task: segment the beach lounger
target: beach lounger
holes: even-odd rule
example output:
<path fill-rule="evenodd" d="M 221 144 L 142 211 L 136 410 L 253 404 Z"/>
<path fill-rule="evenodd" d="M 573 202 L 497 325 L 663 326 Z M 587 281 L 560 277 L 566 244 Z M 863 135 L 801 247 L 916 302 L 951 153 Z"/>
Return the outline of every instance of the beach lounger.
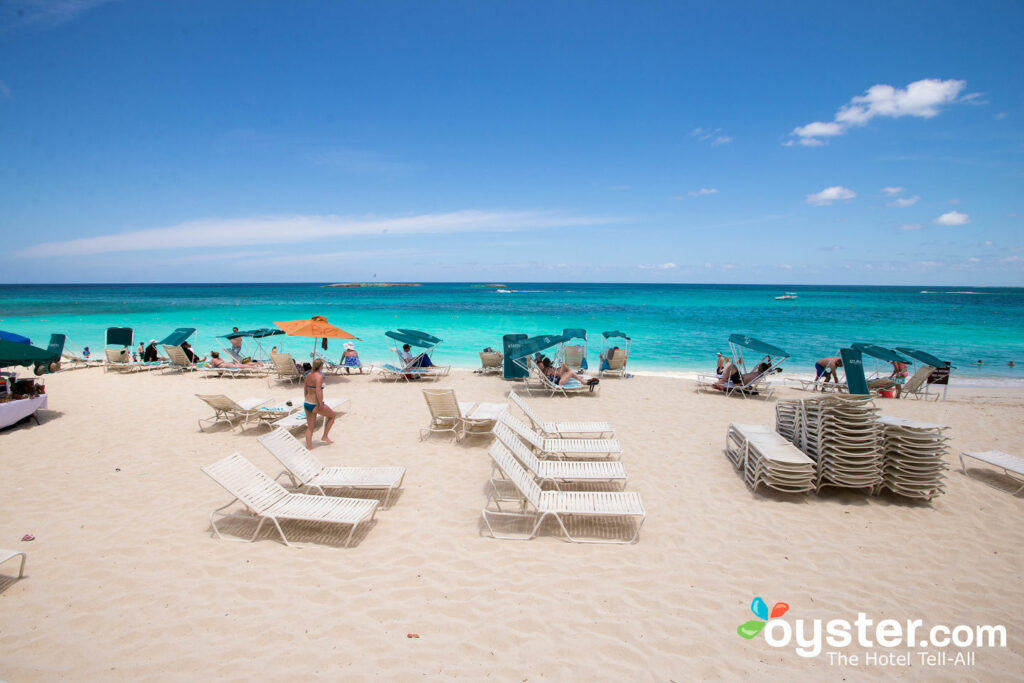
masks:
<path fill-rule="evenodd" d="M 624 353 L 620 354 L 615 354 L 610 358 L 601 363 L 599 373 L 600 378 L 606 375 L 613 375 L 621 377 L 625 376 L 625 368 L 628 358 Z"/>
<path fill-rule="evenodd" d="M 333 497 L 293 493 L 289 492 L 239 454 L 236 453 L 201 469 L 210 477 L 234 496 L 234 500 L 210 513 L 210 523 L 218 538 L 223 538 L 214 518 L 235 516 L 221 512 L 238 501 L 244 506 L 248 514 L 260 520 L 249 542 L 254 541 L 265 521 L 270 520 L 277 529 L 285 544 L 291 546 L 281 527 L 279 520 L 296 520 L 351 525 L 351 529 L 343 545 L 348 546 L 358 525 L 373 520 L 379 501 L 373 500 Z"/>
<path fill-rule="evenodd" d="M 1021 486 L 1012 492 L 1014 496 L 1024 490 L 1024 480 L 1017 477 L 1024 477 L 1024 459 L 999 451 L 992 450 L 988 451 L 963 451 L 960 455 L 960 461 L 964 475 L 969 477 L 964 460 L 965 456 L 1002 469 L 1005 474 L 1016 482 L 1021 482 Z"/>
<path fill-rule="evenodd" d="M 503 361 L 501 355 L 496 352 L 479 352 L 482 367 L 475 371 L 479 374 L 503 373 Z"/>
<path fill-rule="evenodd" d="M 18 574 L 16 578 L 19 579 L 23 578 L 27 556 L 25 552 L 8 550 L 6 549 L 0 549 L 0 565 L 12 559 L 20 556 L 20 565 Z"/>
<path fill-rule="evenodd" d="M 214 409 L 214 416 L 200 419 L 199 424 L 201 431 L 205 431 L 204 424 L 211 425 L 221 422 L 227 422 L 233 426 L 236 420 L 242 420 L 243 431 L 246 424 L 253 422 L 265 424 L 278 420 L 296 407 L 280 406 L 269 407 L 265 405 L 273 399 L 268 397 L 260 398 L 251 398 L 236 402 L 224 395 L 195 395 Z"/>
<path fill-rule="evenodd" d="M 507 405 L 503 403 L 487 403 L 457 402 L 454 390 L 422 390 L 432 418 L 428 426 L 420 430 L 420 440 L 424 439 L 432 433 L 451 432 L 458 441 L 470 434 L 489 434 L 498 418 L 507 412 Z"/>
<path fill-rule="evenodd" d="M 554 517 L 568 541 L 576 542 L 613 543 L 636 543 L 646 515 L 639 493 L 619 491 L 611 492 L 582 492 L 553 490 L 545 491 L 502 444 L 494 443 L 489 451 L 492 460 L 519 492 L 519 496 L 513 499 L 503 497 L 496 487 L 492 486 L 482 513 L 482 517 L 492 537 L 502 539 L 528 540 L 534 538 L 546 517 Z M 566 525 L 566 521 L 573 516 L 608 517 L 636 521 L 635 529 L 628 539 L 579 538 L 572 535 Z M 492 518 L 503 518 L 536 519 L 528 534 L 524 536 L 498 535 L 492 525 Z M 504 511 L 501 503 L 514 502 L 518 508 L 517 512 Z"/>
<path fill-rule="evenodd" d="M 628 479 L 624 464 L 620 461 L 609 460 L 603 461 L 593 461 L 540 460 L 512 431 L 507 425 L 499 423 L 493 428 L 497 440 L 494 445 L 502 444 L 530 471 L 542 486 L 546 482 L 550 482 L 557 490 L 560 482 L 566 483 L 593 482 L 618 482 L 624 487 Z M 497 470 L 495 465 L 492 469 L 492 484 Z"/>
<path fill-rule="evenodd" d="M 567 385 L 562 385 L 552 382 L 542 371 L 532 358 L 527 357 L 527 363 L 530 373 L 537 378 L 540 384 L 540 388 L 548 390 L 551 396 L 559 393 L 567 397 L 572 394 L 576 394 L 601 389 L 599 384 L 594 385 L 593 389 L 587 384 L 578 383 Z M 528 392 L 532 394 L 528 382 L 525 386 Z"/>
<path fill-rule="evenodd" d="M 534 429 L 540 432 L 544 437 L 557 438 L 568 438 L 573 436 L 583 438 L 614 438 L 614 431 L 609 423 L 596 421 L 588 422 L 576 421 L 554 422 L 547 422 L 541 419 L 528 405 L 525 400 L 513 391 L 509 391 L 509 399 L 521 409 L 533 425 Z"/>
<path fill-rule="evenodd" d="M 392 364 L 385 363 L 377 367 L 378 375 L 382 378 L 396 381 L 401 380 L 410 381 L 414 379 L 435 379 L 442 376 L 441 374 L 431 374 L 428 368 L 411 367 L 401 368 Z"/>
<path fill-rule="evenodd" d="M 307 422 L 306 415 L 303 407 L 304 399 L 301 395 L 292 399 L 292 405 L 299 407 L 296 411 L 271 423 L 274 428 L 283 428 L 289 430 L 307 427 Z M 342 412 L 342 408 L 345 407 L 345 413 L 351 411 L 351 399 L 340 397 L 333 397 L 325 399 L 324 403 L 334 411 L 338 413 Z M 317 418 L 318 423 L 323 420 L 323 416 L 318 413 Z"/>
<path fill-rule="evenodd" d="M 564 361 L 567 366 L 574 370 L 579 371 L 583 370 L 586 347 L 582 345 L 568 345 L 564 347 Z"/>
<path fill-rule="evenodd" d="M 276 376 L 271 379 L 279 381 L 286 381 L 290 383 L 303 379 L 303 375 L 299 370 L 291 354 L 287 353 L 272 354 L 271 359 Z"/>
<path fill-rule="evenodd" d="M 932 398 L 927 380 L 936 367 L 925 365 L 919 367 L 910 378 L 909 377 L 900 390 L 900 398 L 912 397 L 916 399 L 926 398 Z M 936 400 L 940 397 L 937 392 L 934 396 Z"/>
<path fill-rule="evenodd" d="M 111 349 L 105 349 L 107 361 L 104 367 L 106 371 L 110 371 L 130 373 L 146 371 L 150 371 L 162 368 L 167 365 L 167 361 L 155 361 L 151 362 L 135 361 L 122 361 L 120 351 Z"/>
<path fill-rule="evenodd" d="M 754 491 L 762 485 L 788 493 L 801 493 L 815 490 L 816 463 L 768 425 L 730 423 L 727 433 L 725 453 L 736 468 L 742 471 L 747 484 Z"/>
<path fill-rule="evenodd" d="M 198 365 L 188 358 L 181 346 L 170 346 L 164 345 L 164 350 L 170 360 L 165 369 L 180 372 L 193 371 L 197 370 Z"/>
<path fill-rule="evenodd" d="M 542 457 L 552 457 L 560 459 L 566 455 L 600 458 L 620 459 L 622 451 L 619 442 L 613 439 L 561 439 L 545 438 L 516 418 L 506 413 L 499 419 L 536 451 Z"/>
<path fill-rule="evenodd" d="M 327 496 L 325 489 L 334 488 L 385 490 L 385 496 L 380 509 L 388 508 L 392 492 L 400 488 L 406 471 L 404 467 L 326 467 L 297 439 L 284 429 L 278 428 L 268 434 L 258 437 L 258 441 L 286 468 L 276 479 L 287 474 L 295 487 L 301 486 Z"/>

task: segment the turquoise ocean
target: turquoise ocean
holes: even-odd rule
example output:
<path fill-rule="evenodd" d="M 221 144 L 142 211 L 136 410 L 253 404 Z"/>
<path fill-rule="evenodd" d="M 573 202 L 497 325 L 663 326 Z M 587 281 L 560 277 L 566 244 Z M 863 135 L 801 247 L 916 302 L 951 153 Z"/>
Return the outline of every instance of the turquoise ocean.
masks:
<path fill-rule="evenodd" d="M 783 365 L 786 371 L 809 374 L 815 360 L 855 341 L 920 348 L 954 363 L 960 380 L 981 379 L 1024 380 L 1024 288 L 1001 288 L 507 283 L 506 291 L 464 283 L 425 283 L 419 287 L 367 288 L 330 288 L 320 284 L 250 284 L 0 285 L 0 329 L 29 336 L 36 345 L 45 346 L 51 332 L 65 333 L 75 347 L 89 346 L 95 354 L 102 348 L 104 330 L 111 326 L 132 326 L 137 341 L 162 338 L 178 326 L 198 328 L 198 350 L 205 354 L 219 346 L 216 337 L 232 330 L 271 327 L 274 322 L 320 315 L 363 340 L 356 345 L 364 362 L 388 359 L 384 331 L 401 327 L 426 331 L 445 340 L 434 355 L 437 363 L 468 367 L 479 366 L 477 352 L 487 346 L 500 348 L 503 334 L 559 334 L 564 327 L 588 330 L 588 361 L 595 368 L 603 330 L 620 329 L 632 337 L 631 369 L 639 371 L 706 371 L 713 368 L 715 351 L 727 352 L 730 333 L 744 333 L 784 348 L 793 357 Z M 285 350 L 308 354 L 312 340 L 281 336 Z M 773 298 L 788 290 L 798 295 L 796 300 L 778 301 Z M 342 352 L 340 342 L 334 341 L 328 355 Z"/>

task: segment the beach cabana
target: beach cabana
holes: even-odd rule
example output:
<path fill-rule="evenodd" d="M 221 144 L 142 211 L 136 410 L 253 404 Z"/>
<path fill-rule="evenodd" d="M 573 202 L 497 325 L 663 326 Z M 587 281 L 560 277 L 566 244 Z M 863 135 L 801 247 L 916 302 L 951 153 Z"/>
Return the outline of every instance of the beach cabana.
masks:
<path fill-rule="evenodd" d="M 106 329 L 104 339 L 105 356 L 104 361 L 104 371 L 109 370 L 111 365 L 128 363 L 131 359 L 130 355 L 133 347 L 134 336 L 132 328 L 124 327 L 112 327 Z M 128 358 L 121 358 L 120 353 L 121 349 L 114 350 L 109 347 L 116 346 L 127 349 L 128 353 Z"/>
<path fill-rule="evenodd" d="M 388 347 L 395 355 L 399 363 L 398 367 L 404 370 L 420 367 L 421 359 L 425 357 L 430 358 L 433 364 L 431 356 L 437 346 L 441 344 L 443 340 L 425 332 L 404 328 L 400 328 L 394 331 L 386 331 L 385 336 Z M 413 348 L 420 350 L 411 363 L 406 364 L 401 355 L 401 347 L 407 344 Z M 451 366 L 433 366 L 428 366 L 427 371 L 432 367 L 438 368 L 435 374 L 446 374 Z"/>
<path fill-rule="evenodd" d="M 843 362 L 848 393 L 854 396 L 867 396 L 871 393 L 868 387 L 867 381 L 863 365 L 862 353 L 859 349 L 851 348 L 840 349 L 840 355 Z"/>
<path fill-rule="evenodd" d="M 284 329 L 272 328 L 260 328 L 256 329 L 233 332 L 217 337 L 228 342 L 220 344 L 223 351 L 235 360 L 239 362 L 247 357 L 263 362 L 269 360 L 270 352 L 263 347 L 263 340 L 272 337 L 285 334 Z M 241 339 L 241 351 L 236 350 L 231 341 L 236 338 Z"/>
<path fill-rule="evenodd" d="M 587 346 L 587 333 L 585 329 L 579 328 L 567 328 L 562 330 L 562 336 L 567 339 L 560 346 L 560 354 L 566 365 L 575 370 L 587 370 L 588 366 L 586 358 Z"/>
<path fill-rule="evenodd" d="M 914 360 L 890 349 L 876 345 L 860 342 L 855 342 L 850 346 L 865 355 L 876 359 L 875 370 L 875 377 L 882 377 L 882 370 L 878 362 L 898 362 L 908 365 L 914 364 Z"/>
<path fill-rule="evenodd" d="M 926 352 L 915 349 L 904 347 L 897 347 L 896 351 L 906 355 L 923 364 L 937 368 L 932 373 L 927 380 L 928 384 L 938 384 L 944 386 L 942 397 L 945 400 L 948 389 L 949 380 L 953 367 L 949 361 L 943 361 L 932 355 Z"/>
<path fill-rule="evenodd" d="M 56 371 L 56 365 L 61 356 L 48 350 L 39 348 L 26 343 L 14 342 L 4 339 L 0 339 L 0 367 L 19 366 L 35 368 L 35 374 L 40 375 L 52 366 L 51 371 Z"/>
<path fill-rule="evenodd" d="M 326 351 L 328 344 L 327 339 L 352 339 L 359 340 L 359 338 L 329 323 L 324 316 L 315 316 L 309 319 L 279 322 L 273 323 L 290 336 L 311 337 L 314 341 L 310 357 L 314 359 L 317 355 L 317 340 L 321 340 L 321 347 Z"/>
<path fill-rule="evenodd" d="M 742 375 L 749 375 L 743 354 L 743 350 L 753 351 L 762 356 L 764 362 L 768 362 L 768 368 L 742 384 L 731 386 L 727 382 L 724 388 L 727 395 L 738 391 L 744 397 L 748 391 L 754 392 L 764 388 L 759 386 L 769 374 L 780 371 L 778 365 L 790 357 L 789 353 L 778 347 L 745 334 L 734 333 L 729 336 L 730 351 L 733 365 L 741 370 Z"/>
<path fill-rule="evenodd" d="M 532 378 L 541 381 L 539 377 L 531 377 L 530 365 L 532 361 L 531 357 L 546 350 L 563 344 L 568 338 L 563 335 L 540 335 L 517 341 L 508 341 L 506 336 L 506 363 L 512 363 L 518 370 L 512 378 L 523 380 L 525 389 L 530 392 L 530 382 Z"/>

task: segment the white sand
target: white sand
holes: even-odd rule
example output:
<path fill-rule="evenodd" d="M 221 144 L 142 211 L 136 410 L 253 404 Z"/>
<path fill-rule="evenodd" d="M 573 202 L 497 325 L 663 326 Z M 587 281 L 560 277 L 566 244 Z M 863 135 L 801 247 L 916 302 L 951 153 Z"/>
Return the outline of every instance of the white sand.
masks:
<path fill-rule="evenodd" d="M 166 679 L 292 680 L 312 676 L 337 680 L 462 678 L 472 680 L 686 680 L 754 675 L 771 679 L 875 678 L 880 668 L 840 668 L 736 635 L 754 595 L 791 604 L 790 619 L 854 618 L 856 613 L 936 624 L 1005 624 L 1009 636 L 1006 649 L 979 649 L 973 668 L 895 668 L 885 672 L 907 678 L 1000 680 L 1019 677 L 1024 667 L 1024 612 L 1018 603 L 1024 562 L 1023 500 L 951 470 L 946 493 L 930 505 L 839 490 L 799 497 L 750 492 L 721 451 L 728 421 L 773 423 L 774 403 L 695 394 L 689 381 L 652 377 L 604 381 L 600 396 L 531 399 L 544 416 L 610 420 L 623 446 L 630 488 L 642 494 L 649 517 L 635 546 L 572 545 L 549 526 L 531 542 L 498 541 L 479 533 L 490 467 L 484 441 L 417 440 L 428 414 L 418 384 L 389 384 L 362 377 L 329 379 L 328 394 L 351 397 L 354 410 L 335 427 L 336 444 L 315 449 L 327 464 L 403 465 L 408 469 L 403 492 L 349 550 L 331 546 L 332 536 L 290 525 L 301 549 L 283 547 L 270 531 L 252 545 L 220 541 L 209 534 L 208 514 L 231 498 L 198 468 L 238 450 L 273 476 L 281 469 L 250 433 L 198 431 L 196 420 L 209 412 L 194 393 L 291 398 L 298 390 L 267 386 L 265 379 L 221 380 L 195 376 L 115 375 L 92 369 L 48 376 L 49 407 L 42 422 L 1 433 L 0 547 L 28 550 L 27 579 L 0 583 L 0 678 L 11 681 Z M 879 401 L 887 414 L 951 424 L 952 449 L 998 449 L 1024 455 L 1024 390 L 953 390 L 948 402 Z M 432 386 L 455 388 L 462 401 L 502 401 L 510 384 L 461 372 Z"/>

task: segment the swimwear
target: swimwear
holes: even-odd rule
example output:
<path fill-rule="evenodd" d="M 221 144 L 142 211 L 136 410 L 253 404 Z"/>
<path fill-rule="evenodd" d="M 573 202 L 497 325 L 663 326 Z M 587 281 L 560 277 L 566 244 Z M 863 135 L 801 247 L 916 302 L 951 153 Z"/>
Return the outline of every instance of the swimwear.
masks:
<path fill-rule="evenodd" d="M 814 366 L 816 371 L 816 379 L 828 374 L 828 370 L 820 364 L 816 362 Z"/>
<path fill-rule="evenodd" d="M 317 403 L 304 402 L 304 408 L 306 412 L 311 414 L 315 412 L 319 404 Z"/>
<path fill-rule="evenodd" d="M 354 356 L 349 356 L 342 359 L 342 365 L 346 367 L 361 367 L 361 363 L 358 357 Z"/>

